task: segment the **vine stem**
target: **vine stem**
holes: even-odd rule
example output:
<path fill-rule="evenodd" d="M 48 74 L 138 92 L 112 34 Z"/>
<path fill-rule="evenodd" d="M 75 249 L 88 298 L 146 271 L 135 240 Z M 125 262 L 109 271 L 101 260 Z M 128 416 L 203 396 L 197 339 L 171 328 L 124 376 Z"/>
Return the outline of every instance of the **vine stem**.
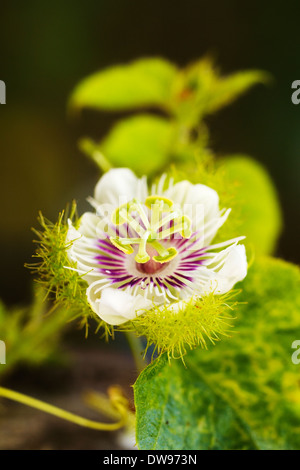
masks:
<path fill-rule="evenodd" d="M 97 430 L 114 431 L 119 429 L 125 425 L 127 418 L 127 411 L 121 403 L 115 403 L 115 406 L 121 417 L 119 421 L 115 423 L 104 423 L 91 420 L 82 417 L 61 409 L 57 407 L 39 400 L 3 387 L 0 387 L 0 396 L 23 404 L 71 422 L 81 426 Z"/>
<path fill-rule="evenodd" d="M 93 161 L 97 163 L 100 168 L 104 173 L 111 169 L 113 167 L 112 166 L 109 161 L 100 151 L 97 147 L 97 146 L 92 140 L 87 138 L 84 138 L 80 140 L 79 145 L 80 150 L 93 160 Z"/>
<path fill-rule="evenodd" d="M 135 363 L 138 373 L 141 373 L 147 364 L 143 357 L 144 355 L 144 348 L 140 339 L 132 332 L 125 332 L 126 337 L 128 341 L 130 347 Z"/>

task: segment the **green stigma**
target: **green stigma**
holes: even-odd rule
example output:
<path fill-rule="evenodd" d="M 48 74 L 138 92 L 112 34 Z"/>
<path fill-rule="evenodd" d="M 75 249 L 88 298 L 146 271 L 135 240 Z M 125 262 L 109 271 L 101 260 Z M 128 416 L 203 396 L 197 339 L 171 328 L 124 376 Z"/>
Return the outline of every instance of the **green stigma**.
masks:
<path fill-rule="evenodd" d="M 159 240 L 166 240 L 176 233 L 178 233 L 185 238 L 190 238 L 192 233 L 191 228 L 191 221 L 187 216 L 182 214 L 180 210 L 174 209 L 174 205 L 173 201 L 167 198 L 155 195 L 146 198 L 144 206 L 135 199 L 118 207 L 113 213 L 111 219 L 116 226 L 126 224 L 137 233 L 137 238 L 115 237 L 109 237 L 112 244 L 126 254 L 132 254 L 134 250 L 132 245 L 138 245 L 138 251 L 135 257 L 136 262 L 142 264 L 146 263 L 152 259 L 147 251 L 147 246 L 151 245 L 151 255 L 154 250 L 157 254 L 151 257 L 153 260 L 159 263 L 167 263 L 177 256 L 177 251 L 175 247 L 165 247 Z M 145 205 L 150 211 L 150 219 L 146 212 Z M 166 229 L 161 228 L 170 223 L 170 227 Z"/>

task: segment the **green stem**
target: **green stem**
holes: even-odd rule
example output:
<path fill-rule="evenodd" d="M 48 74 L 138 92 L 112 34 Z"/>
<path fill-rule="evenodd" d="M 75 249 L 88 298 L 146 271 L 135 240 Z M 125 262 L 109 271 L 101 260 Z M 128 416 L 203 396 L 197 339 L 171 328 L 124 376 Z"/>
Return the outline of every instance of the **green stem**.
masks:
<path fill-rule="evenodd" d="M 0 396 L 23 404 L 50 414 L 84 427 L 87 427 L 92 429 L 99 430 L 114 431 L 119 429 L 125 425 L 127 413 L 120 404 L 119 408 L 118 406 L 121 417 L 119 421 L 115 423 L 103 423 L 90 420 L 61 409 L 57 407 L 44 402 L 6 388 L 0 386 Z"/>
<path fill-rule="evenodd" d="M 84 153 L 94 161 L 95 161 L 103 172 L 106 172 L 112 168 L 112 166 L 105 156 L 101 153 L 97 146 L 92 140 L 87 138 L 84 138 L 80 140 L 79 145 L 80 150 Z"/>
<path fill-rule="evenodd" d="M 140 374 L 147 364 L 145 360 L 143 359 L 144 351 L 141 340 L 132 332 L 125 332 L 128 341 L 136 366 L 137 369 Z"/>

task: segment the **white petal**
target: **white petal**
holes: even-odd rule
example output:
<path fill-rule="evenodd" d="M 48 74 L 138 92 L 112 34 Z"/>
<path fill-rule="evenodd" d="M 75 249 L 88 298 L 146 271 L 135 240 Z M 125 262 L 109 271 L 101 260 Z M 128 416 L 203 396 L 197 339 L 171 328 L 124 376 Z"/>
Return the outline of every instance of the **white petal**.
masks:
<path fill-rule="evenodd" d="M 134 296 L 121 290 L 108 287 L 102 290 L 101 297 L 94 294 L 93 283 L 87 290 L 88 300 L 96 314 L 103 320 L 109 324 L 114 325 L 119 325 L 129 320 L 133 319 L 137 316 L 142 314 L 145 309 L 149 309 L 153 304 L 152 302 L 141 295 Z"/>
<path fill-rule="evenodd" d="M 226 221 L 232 209 L 228 209 L 224 211 L 221 211 L 217 217 L 212 218 L 206 222 L 203 228 L 202 237 L 203 240 L 202 245 L 207 247 L 214 238 L 216 234 L 219 229 Z M 200 229 L 201 231 L 201 227 L 200 225 Z"/>
<path fill-rule="evenodd" d="M 180 206 L 183 211 L 183 213 L 189 217 L 193 223 L 193 230 L 199 230 L 212 219 L 218 219 L 220 215 L 219 206 L 219 197 L 216 191 L 206 185 L 200 184 L 195 185 L 187 181 L 181 181 L 168 189 L 164 194 L 169 198 L 174 201 L 175 204 Z"/>
<path fill-rule="evenodd" d="M 94 214 L 90 212 L 85 212 L 87 213 L 84 213 L 80 220 L 79 232 L 83 235 L 89 238 L 96 238 L 97 236 L 96 228 L 99 222 L 99 218 Z"/>
<path fill-rule="evenodd" d="M 115 207 L 127 202 L 140 195 L 138 193 L 145 191 L 145 187 L 146 185 L 145 180 L 139 180 L 131 170 L 127 168 L 118 168 L 110 170 L 101 177 L 95 188 L 94 199 L 100 204 L 111 204 Z"/>
<path fill-rule="evenodd" d="M 71 220 L 69 218 L 68 220 L 68 231 L 66 237 L 66 242 L 74 242 L 74 241 L 79 239 L 83 236 L 81 234 L 78 230 L 77 231 L 73 225 Z"/>
<path fill-rule="evenodd" d="M 98 264 L 95 258 L 99 251 L 95 242 L 96 232 L 96 228 L 98 221 L 98 217 L 91 213 L 85 213 L 81 219 L 80 226 L 77 231 L 69 220 L 69 227 L 66 239 L 67 242 L 71 242 L 67 252 L 70 260 L 76 264 L 76 270 L 82 278 L 86 280 L 89 284 L 95 281 L 95 276 L 100 279 L 101 277 L 100 273 L 95 273 L 94 269 L 98 267 Z"/>
<path fill-rule="evenodd" d="M 216 271 L 212 267 L 210 278 L 203 290 L 206 291 L 213 291 L 217 294 L 224 294 L 233 288 L 236 283 L 243 280 L 247 274 L 247 259 L 244 245 L 234 245 L 225 250 L 227 253 L 221 268 Z M 220 252 L 215 259 L 213 263 L 216 264 L 220 259 L 221 261 L 222 252 Z"/>

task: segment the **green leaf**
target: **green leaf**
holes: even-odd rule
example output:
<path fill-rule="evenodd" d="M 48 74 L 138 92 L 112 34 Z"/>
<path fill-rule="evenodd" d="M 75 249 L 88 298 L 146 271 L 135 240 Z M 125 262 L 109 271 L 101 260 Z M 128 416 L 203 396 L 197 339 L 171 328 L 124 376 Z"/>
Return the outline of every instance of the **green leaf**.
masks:
<path fill-rule="evenodd" d="M 90 76 L 85 79 L 77 85 L 70 98 L 70 108 L 76 108 L 87 107 L 106 110 L 122 110 L 148 106 L 160 106 L 165 107 L 169 101 L 171 96 L 173 83 L 177 71 L 175 66 L 169 62 L 160 58 L 144 58 L 125 65 L 111 67 Z"/>
<path fill-rule="evenodd" d="M 300 402 L 299 365 L 293 364 L 291 357 L 293 352 L 292 343 L 300 337 L 300 272 L 298 267 L 280 260 L 264 257 L 255 262 L 242 285 L 243 291 L 240 300 L 246 302 L 240 306 L 235 334 L 232 338 L 223 340 L 207 351 L 196 349 L 186 357 L 187 370 L 177 360 L 169 365 L 164 357 L 156 361 L 143 371 L 134 386 L 137 415 L 137 441 L 140 449 L 234 449 L 238 448 L 255 449 L 300 449 Z"/>
<path fill-rule="evenodd" d="M 293 364 L 291 357 L 293 352 L 292 343 L 300 337 L 300 271 L 298 267 L 284 261 L 263 257 L 255 262 L 242 285 L 241 301 L 248 302 L 241 306 L 236 326 L 237 332 L 230 341 L 225 340 L 205 354 L 196 351 L 193 360 L 209 378 L 210 382 L 217 392 L 222 392 L 223 397 L 235 403 L 240 415 L 252 430 L 252 434 L 260 448 L 300 449 L 300 403 L 299 366 Z"/>
<path fill-rule="evenodd" d="M 244 93 L 253 86 L 259 83 L 266 83 L 268 79 L 267 74 L 263 72 L 255 70 L 251 70 L 247 71 L 241 71 L 217 80 L 212 86 L 210 95 L 207 101 L 205 111 L 208 113 L 212 113 L 229 104 L 239 97 L 240 95 Z"/>
<path fill-rule="evenodd" d="M 222 168 L 227 187 L 234 193 L 232 212 L 221 233 L 223 238 L 232 237 L 237 235 L 244 235 L 248 238 L 244 241 L 249 248 L 254 248 L 255 254 L 273 254 L 282 226 L 281 210 L 276 190 L 272 181 L 265 168 L 259 163 L 249 157 L 236 155 L 237 156 L 225 158 L 222 162 Z"/>
<path fill-rule="evenodd" d="M 226 76 L 222 76 L 209 58 L 205 58 L 190 65 L 179 74 L 176 82 L 173 103 L 173 110 L 181 119 L 194 124 L 206 114 L 210 114 L 229 104 L 254 85 L 260 83 L 267 83 L 270 79 L 269 75 L 264 72 L 256 70 L 248 70 L 239 72 Z"/>
<path fill-rule="evenodd" d="M 112 129 L 106 138 L 95 147 L 91 157 L 101 166 L 103 162 L 98 160 L 102 154 L 106 157 L 113 166 L 120 167 L 124 166 L 129 167 L 139 175 L 150 174 L 159 170 L 164 166 L 169 158 L 174 135 L 174 127 L 170 122 L 162 118 L 149 115 L 138 115 L 119 121 Z"/>
<path fill-rule="evenodd" d="M 137 440 L 139 449 L 177 450 L 216 449 L 222 448 L 227 449 L 242 448 L 252 443 L 251 437 L 244 424 L 239 418 L 233 407 L 213 392 L 202 376 L 199 370 L 192 368 L 186 369 L 180 360 L 169 364 L 165 356 L 163 357 L 146 368 L 139 377 L 134 387 L 136 408 L 137 430 Z"/>

